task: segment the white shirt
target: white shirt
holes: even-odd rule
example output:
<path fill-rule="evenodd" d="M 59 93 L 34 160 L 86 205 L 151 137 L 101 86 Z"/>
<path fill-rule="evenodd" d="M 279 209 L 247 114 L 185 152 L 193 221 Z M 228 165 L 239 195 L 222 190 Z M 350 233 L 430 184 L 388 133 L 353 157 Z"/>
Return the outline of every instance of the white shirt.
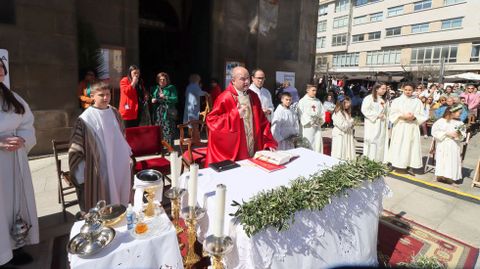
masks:
<path fill-rule="evenodd" d="M 255 92 L 258 96 L 261 102 L 262 108 L 262 109 L 266 109 L 272 112 L 268 115 L 266 114 L 267 119 L 271 122 L 272 115 L 274 110 L 274 106 L 273 106 L 271 94 L 268 89 L 267 89 L 263 87 L 260 89 L 254 84 L 252 83 L 249 88 L 251 90 Z"/>

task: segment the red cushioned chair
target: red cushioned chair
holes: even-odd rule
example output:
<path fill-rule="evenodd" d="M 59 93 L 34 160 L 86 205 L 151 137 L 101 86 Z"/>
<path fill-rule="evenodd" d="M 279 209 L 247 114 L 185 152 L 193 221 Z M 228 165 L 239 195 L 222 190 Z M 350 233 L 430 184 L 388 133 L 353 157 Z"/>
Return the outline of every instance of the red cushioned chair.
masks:
<path fill-rule="evenodd" d="M 149 169 L 154 169 L 162 173 L 164 177 L 170 173 L 170 161 L 164 157 L 165 150 L 172 153 L 173 149 L 172 146 L 162 139 L 162 130 L 160 126 L 142 126 L 140 127 L 136 127 L 126 128 L 126 139 L 132 150 L 133 170 L 134 174 L 142 170 Z M 136 159 L 139 157 L 149 156 L 152 155 L 160 155 L 160 157 L 152 156 L 154 157 L 138 160 Z"/>
<path fill-rule="evenodd" d="M 197 163 L 202 168 L 206 157 L 207 147 L 207 142 L 202 142 L 202 131 L 205 131 L 205 136 L 207 136 L 208 131 L 205 122 L 198 120 L 193 120 L 186 123 L 177 125 L 180 135 L 180 139 L 179 139 L 182 158 L 182 173 L 185 166 L 189 166 L 193 163 Z"/>

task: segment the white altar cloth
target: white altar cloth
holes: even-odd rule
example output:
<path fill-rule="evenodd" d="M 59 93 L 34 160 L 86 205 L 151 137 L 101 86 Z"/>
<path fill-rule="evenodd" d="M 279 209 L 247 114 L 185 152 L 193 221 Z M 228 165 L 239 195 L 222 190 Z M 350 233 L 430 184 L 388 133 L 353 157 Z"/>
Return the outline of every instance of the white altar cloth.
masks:
<path fill-rule="evenodd" d="M 331 203 L 320 211 L 301 211 L 296 214 L 294 223 L 289 230 L 280 233 L 271 227 L 248 238 L 239 223 L 235 223 L 233 217 L 227 214 L 235 212 L 237 208 L 230 205 L 233 200 L 240 202 L 248 200 L 262 190 L 268 190 L 283 185 L 288 185 L 291 180 L 301 176 L 307 177 L 319 170 L 326 169 L 338 163 L 337 159 L 302 148 L 298 148 L 289 151 L 301 157 L 288 164 L 287 168 L 270 173 L 256 167 L 248 161 L 239 161 L 242 167 L 218 173 L 209 168 L 200 169 L 198 183 L 198 204 L 207 206 L 207 215 L 199 223 L 199 240 L 203 240 L 207 236 L 212 234 L 212 225 L 214 217 L 214 196 L 217 183 L 227 185 L 225 225 L 225 233 L 234 239 L 234 250 L 226 256 L 225 262 L 228 268 L 329 268 L 342 265 L 375 265 L 377 261 L 377 244 L 378 218 L 382 208 L 382 197 L 390 191 L 382 178 L 372 182 L 364 182 L 360 188 L 348 190 L 348 196 L 334 197 Z M 181 176 L 185 187 L 188 172 Z"/>
<path fill-rule="evenodd" d="M 127 229 L 125 219 L 121 223 L 117 224 L 118 228 L 115 227 L 116 235 L 112 242 L 104 249 L 98 253 L 88 257 L 83 258 L 69 254 L 70 268 L 75 269 L 86 269 L 123 268 L 148 269 L 152 268 L 159 269 L 179 269 L 183 268 L 183 262 L 179 248 L 175 229 L 166 215 L 162 213 L 161 220 L 168 223 L 168 228 L 158 233 L 143 239 L 137 239 L 133 237 Z M 72 238 L 79 233 L 84 221 L 79 221 L 74 223 L 69 237 Z"/>

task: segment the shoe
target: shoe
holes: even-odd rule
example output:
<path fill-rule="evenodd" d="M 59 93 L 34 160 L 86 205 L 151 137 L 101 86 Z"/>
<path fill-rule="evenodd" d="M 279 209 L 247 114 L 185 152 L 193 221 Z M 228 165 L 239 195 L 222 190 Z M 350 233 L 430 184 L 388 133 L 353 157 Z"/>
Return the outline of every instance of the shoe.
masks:
<path fill-rule="evenodd" d="M 6 264 L 11 265 L 24 265 L 33 262 L 33 257 L 29 254 L 25 252 L 22 248 L 14 250 L 13 251 L 13 258 Z"/>
<path fill-rule="evenodd" d="M 415 176 L 415 174 L 412 168 L 407 168 L 406 171 L 406 173 L 412 176 Z"/>

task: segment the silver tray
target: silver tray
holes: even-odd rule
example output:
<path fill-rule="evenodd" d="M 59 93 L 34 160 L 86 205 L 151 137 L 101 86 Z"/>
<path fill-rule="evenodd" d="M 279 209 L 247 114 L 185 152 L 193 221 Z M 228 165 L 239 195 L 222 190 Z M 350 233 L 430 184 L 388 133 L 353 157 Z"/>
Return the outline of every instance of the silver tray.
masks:
<path fill-rule="evenodd" d="M 76 255 L 83 257 L 89 256 L 99 252 L 99 251 L 103 249 L 110 244 L 113 240 L 116 234 L 115 230 L 109 227 L 104 227 L 96 238 L 91 242 L 88 241 L 84 234 L 80 233 L 78 234 L 69 241 L 67 248 L 68 253 Z"/>

